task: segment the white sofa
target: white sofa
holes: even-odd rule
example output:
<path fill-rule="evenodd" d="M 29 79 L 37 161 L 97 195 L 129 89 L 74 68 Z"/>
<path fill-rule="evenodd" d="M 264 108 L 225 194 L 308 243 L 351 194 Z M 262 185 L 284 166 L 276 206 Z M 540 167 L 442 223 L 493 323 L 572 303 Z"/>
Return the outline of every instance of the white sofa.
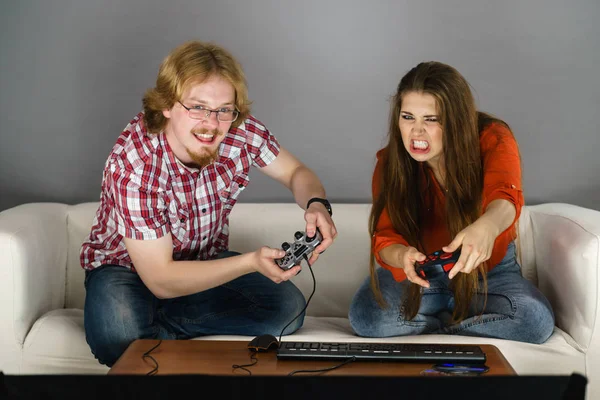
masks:
<path fill-rule="evenodd" d="M 109 370 L 94 359 L 85 340 L 83 324 L 84 274 L 79 264 L 79 246 L 89 231 L 98 203 L 72 205 L 52 203 L 30 203 L 0 212 L 0 364 L 0 370 L 7 374 L 104 374 Z M 567 204 L 553 203 L 524 207 L 519 223 L 521 256 L 524 275 L 536 283 L 549 299 L 555 311 L 557 327 L 549 340 L 541 346 L 503 340 L 442 335 L 427 335 L 384 339 L 390 342 L 421 342 L 493 344 L 499 348 L 519 375 L 580 373 L 588 377 L 587 398 L 600 398 L 600 323 L 599 315 L 600 212 Z M 313 267 L 316 280 L 316 291 L 309 305 L 305 324 L 295 335 L 299 341 L 365 341 L 353 334 L 346 316 L 349 304 L 355 291 L 368 274 L 369 237 L 367 223 L 370 204 L 333 204 L 334 219 L 339 231 L 338 238 Z M 279 247 L 283 241 L 291 241 L 295 231 L 304 229 L 303 211 L 292 203 L 265 204 L 237 203 L 230 217 L 230 249 L 242 252 L 253 250 L 263 245 Z M 293 280 L 308 298 L 313 288 L 312 276 L 306 265 L 304 271 Z M 249 339 L 237 336 L 212 336 L 199 339 Z"/>

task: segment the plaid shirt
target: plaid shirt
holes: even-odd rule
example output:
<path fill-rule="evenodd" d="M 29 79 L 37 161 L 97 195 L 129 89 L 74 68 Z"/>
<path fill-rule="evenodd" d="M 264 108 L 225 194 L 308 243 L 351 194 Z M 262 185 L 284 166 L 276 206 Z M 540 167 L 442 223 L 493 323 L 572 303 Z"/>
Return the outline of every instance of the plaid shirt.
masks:
<path fill-rule="evenodd" d="M 169 233 L 173 238 L 173 260 L 206 260 L 227 249 L 229 232 L 228 217 L 240 194 L 249 182 L 248 174 L 250 166 L 264 167 L 272 162 L 279 153 L 280 147 L 274 136 L 256 119 L 250 116 L 237 128 L 231 128 L 219 147 L 219 156 L 216 162 L 200 170 L 186 167 L 176 159 L 166 139 L 164 134 L 149 134 L 143 123 L 143 113 L 139 113 L 127 126 L 118 139 L 109 156 L 104 168 L 100 202 L 90 234 L 83 243 L 80 253 L 80 262 L 84 269 L 90 270 L 105 264 L 121 265 L 135 270 L 124 243 L 123 237 L 141 240 L 156 239 Z"/>

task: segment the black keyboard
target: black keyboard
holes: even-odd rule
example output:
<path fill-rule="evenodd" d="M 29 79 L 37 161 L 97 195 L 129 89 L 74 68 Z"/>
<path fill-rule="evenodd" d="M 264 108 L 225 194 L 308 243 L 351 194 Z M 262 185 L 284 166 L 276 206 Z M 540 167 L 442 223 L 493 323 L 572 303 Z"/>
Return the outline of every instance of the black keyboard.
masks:
<path fill-rule="evenodd" d="M 414 362 L 450 362 L 485 363 L 487 357 L 478 345 L 447 344 L 397 343 L 344 343 L 322 342 L 282 342 L 277 352 L 277 358 L 281 360 L 319 359 L 324 360 L 333 360 L 346 359 L 354 357 L 358 360 Z"/>

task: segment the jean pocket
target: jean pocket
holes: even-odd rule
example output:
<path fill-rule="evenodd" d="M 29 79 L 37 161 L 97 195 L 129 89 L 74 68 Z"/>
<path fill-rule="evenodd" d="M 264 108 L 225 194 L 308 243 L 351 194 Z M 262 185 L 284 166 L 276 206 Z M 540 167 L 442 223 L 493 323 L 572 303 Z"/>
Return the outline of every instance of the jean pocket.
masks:
<path fill-rule="evenodd" d="M 415 318 L 418 318 L 418 314 L 411 320 L 406 319 L 405 314 L 406 316 L 405 309 L 405 304 L 403 303 L 401 307 L 397 318 L 397 322 L 400 324 L 411 327 L 423 327 L 426 325 L 426 321 L 420 321 Z"/>

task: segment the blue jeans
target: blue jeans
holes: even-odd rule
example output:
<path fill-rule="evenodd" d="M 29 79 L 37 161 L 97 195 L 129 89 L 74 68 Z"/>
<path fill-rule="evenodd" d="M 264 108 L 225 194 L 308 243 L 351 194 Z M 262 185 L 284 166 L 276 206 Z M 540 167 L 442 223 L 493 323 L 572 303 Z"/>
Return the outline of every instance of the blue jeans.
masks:
<path fill-rule="evenodd" d="M 194 294 L 170 299 L 158 299 L 144 284 L 138 275 L 127 268 L 115 265 L 104 265 L 86 273 L 85 283 L 86 293 L 84 316 L 86 339 L 93 353 L 102 365 L 112 366 L 132 341 L 142 338 L 163 339 L 187 339 L 205 335 L 243 335 L 254 336 L 262 334 L 271 334 L 278 337 L 286 325 L 304 309 L 306 302 L 304 296 L 294 284 L 288 281 L 277 284 L 258 273 L 247 274 L 220 286 Z M 284 334 L 291 334 L 303 325 L 304 312 L 286 328 Z M 220 253 L 219 258 L 237 255 L 233 252 Z"/>
<path fill-rule="evenodd" d="M 349 311 L 349 319 L 352 327 L 357 335 L 367 337 L 383 337 L 413 335 L 432 333 L 498 338 L 533 343 L 543 343 L 550 337 L 554 328 L 554 314 L 548 301 L 540 291 L 530 282 L 522 277 L 521 268 L 517 262 L 514 241 L 508 247 L 506 255 L 501 262 L 487 274 L 488 284 L 487 306 L 480 317 L 484 299 L 483 295 L 474 296 L 467 318 L 457 324 L 449 325 L 454 305 L 454 297 L 449 285 L 447 274 L 435 280 L 430 280 L 430 288 L 422 288 L 422 299 L 418 313 L 412 320 L 406 320 L 403 315 L 402 297 L 411 282 L 407 280 L 400 282 L 395 281 L 390 271 L 379 267 L 377 271 L 382 294 L 389 307 L 384 309 L 380 308 L 375 299 L 369 285 L 370 277 L 366 279 L 354 296 Z"/>

